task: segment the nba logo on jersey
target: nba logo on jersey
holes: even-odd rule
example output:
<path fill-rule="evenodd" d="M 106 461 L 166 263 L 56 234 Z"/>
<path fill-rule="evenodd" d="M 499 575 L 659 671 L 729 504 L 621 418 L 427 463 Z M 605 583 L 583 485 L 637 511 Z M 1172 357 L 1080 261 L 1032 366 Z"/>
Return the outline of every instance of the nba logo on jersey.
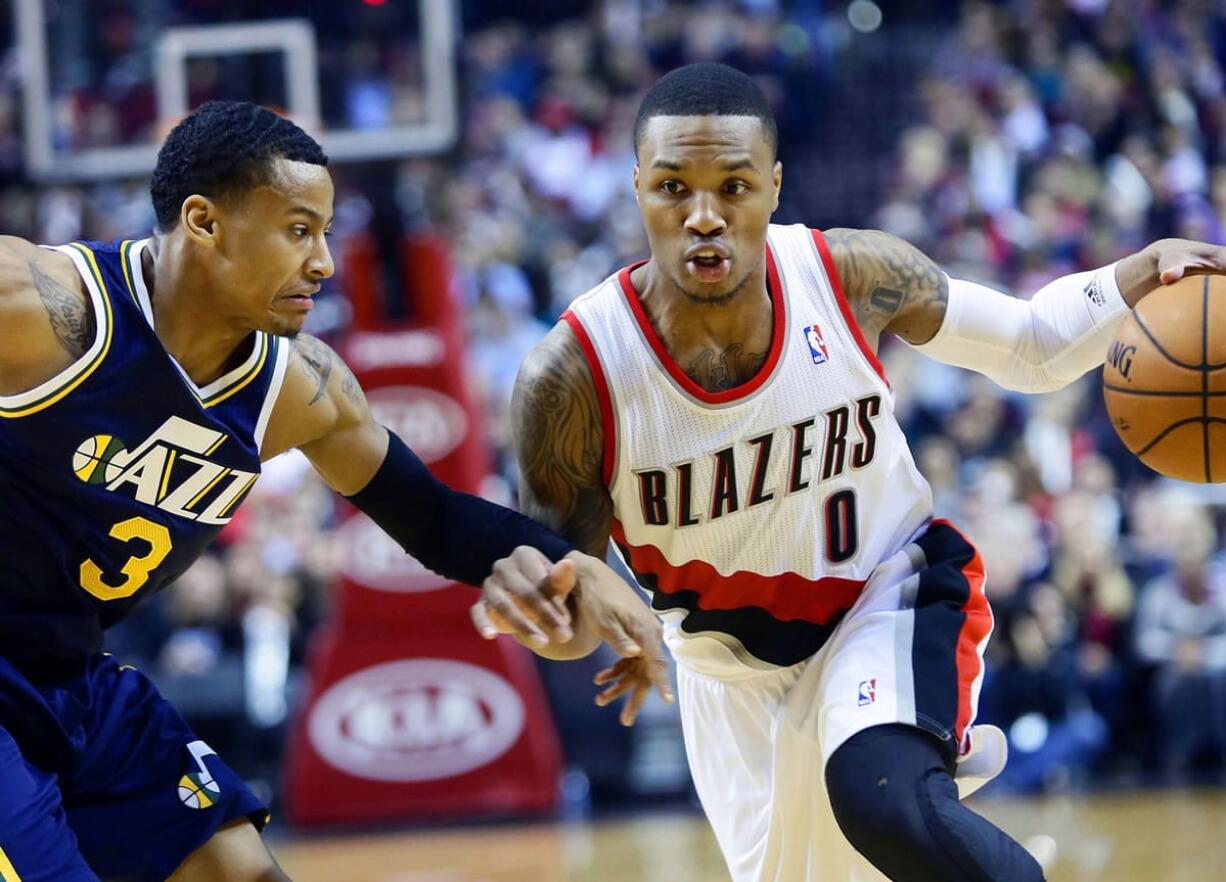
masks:
<path fill-rule="evenodd" d="M 819 325 L 814 324 L 804 329 L 805 334 L 814 364 L 818 365 L 826 363 L 829 358 L 827 347 L 824 341 L 821 330 Z"/>
<path fill-rule="evenodd" d="M 859 684 L 858 705 L 862 707 L 873 704 L 876 696 L 876 678 L 863 681 Z"/>

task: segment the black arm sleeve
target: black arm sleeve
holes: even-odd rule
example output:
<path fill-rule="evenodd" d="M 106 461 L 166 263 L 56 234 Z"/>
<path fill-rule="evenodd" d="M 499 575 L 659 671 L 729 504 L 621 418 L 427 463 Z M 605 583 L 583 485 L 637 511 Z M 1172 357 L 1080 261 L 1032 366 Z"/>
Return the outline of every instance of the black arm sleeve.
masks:
<path fill-rule="evenodd" d="M 436 479 L 425 465 L 395 434 L 389 431 L 389 447 L 384 462 L 365 488 L 347 498 L 426 567 L 448 578 L 478 586 L 491 573 L 494 563 L 522 544 L 536 547 L 555 562 L 576 548 L 535 520 L 471 494 L 457 492 Z"/>

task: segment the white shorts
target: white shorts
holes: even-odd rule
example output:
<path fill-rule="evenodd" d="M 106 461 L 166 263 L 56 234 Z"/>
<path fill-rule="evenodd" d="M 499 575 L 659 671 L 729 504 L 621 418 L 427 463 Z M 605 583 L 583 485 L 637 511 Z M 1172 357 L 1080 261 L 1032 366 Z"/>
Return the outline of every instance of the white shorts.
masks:
<path fill-rule="evenodd" d="M 962 756 L 971 753 L 971 731 L 983 670 L 982 655 L 992 628 L 992 616 L 985 598 L 982 562 L 972 545 L 948 523 L 936 522 L 923 536 L 876 569 L 860 597 L 816 656 L 791 667 L 764 672 L 752 671 L 740 680 L 718 679 L 678 667 L 679 701 L 688 758 L 695 786 L 735 882 L 859 882 L 884 879 L 844 838 L 833 817 L 824 783 L 824 765 L 834 751 L 856 732 L 893 722 L 914 725 L 957 743 Z M 999 772 L 1004 760 L 1003 737 L 992 739 L 986 779 Z"/>

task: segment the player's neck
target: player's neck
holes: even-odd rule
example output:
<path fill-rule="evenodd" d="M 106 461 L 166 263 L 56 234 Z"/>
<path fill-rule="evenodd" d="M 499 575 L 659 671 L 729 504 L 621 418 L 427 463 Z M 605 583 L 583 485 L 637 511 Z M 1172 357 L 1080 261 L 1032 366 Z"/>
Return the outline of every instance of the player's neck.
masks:
<path fill-rule="evenodd" d="M 224 374 L 239 354 L 238 349 L 251 332 L 230 322 L 214 308 L 206 291 L 190 280 L 207 279 L 207 275 L 191 261 L 185 250 L 169 245 L 165 237 L 154 237 L 142 255 L 142 269 L 150 294 L 156 334 L 167 351 L 198 386 L 206 385 Z"/>
<path fill-rule="evenodd" d="M 658 270 L 652 260 L 632 273 L 631 280 L 649 319 L 668 349 L 683 349 L 696 344 L 727 346 L 752 343 L 761 338 L 769 340 L 772 327 L 772 306 L 767 281 L 765 259 L 762 265 L 754 269 L 734 296 L 715 302 L 700 302 L 686 295 L 667 274 Z"/>

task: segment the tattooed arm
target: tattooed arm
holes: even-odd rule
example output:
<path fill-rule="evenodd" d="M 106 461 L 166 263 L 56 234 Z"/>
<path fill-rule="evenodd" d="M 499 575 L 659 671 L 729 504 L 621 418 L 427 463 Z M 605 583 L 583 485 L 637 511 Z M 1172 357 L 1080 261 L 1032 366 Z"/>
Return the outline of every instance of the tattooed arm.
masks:
<path fill-rule="evenodd" d="M 612 518 L 612 502 L 602 477 L 603 428 L 594 385 L 583 354 L 569 326 L 560 322 L 528 357 L 518 373 L 513 397 L 511 415 L 521 477 L 521 506 L 525 512 L 553 527 L 589 554 L 603 559 L 607 549 Z"/>
<path fill-rule="evenodd" d="M 909 243 L 890 234 L 874 230 L 832 229 L 824 235 L 849 304 L 868 343 L 875 349 L 882 331 L 896 334 L 912 344 L 923 344 L 932 339 L 940 328 L 945 316 L 949 293 L 947 277 L 933 261 Z"/>
<path fill-rule="evenodd" d="M 302 333 L 293 340 L 282 388 L 271 415 L 261 454 L 265 461 L 293 447 L 300 448 L 330 487 L 343 494 L 352 494 L 366 485 L 382 463 L 388 448 L 388 432 L 374 421 L 365 397 L 354 375 L 330 347 L 311 335 Z"/>
<path fill-rule="evenodd" d="M 34 388 L 66 368 L 85 353 L 94 340 L 96 328 L 93 312 L 76 269 L 68 257 L 14 237 L 0 237 L 0 394 L 13 395 Z"/>
<path fill-rule="evenodd" d="M 607 550 L 614 507 L 602 476 L 604 430 L 593 381 L 583 354 L 569 326 L 559 322 L 529 356 L 518 374 L 512 402 L 513 433 L 521 475 L 520 505 L 527 514 L 553 527 L 589 556 L 578 562 L 576 583 L 567 600 L 574 637 L 545 646 L 524 641 L 522 630 L 503 625 L 498 629 L 511 633 L 539 654 L 560 660 L 588 655 L 602 639 L 623 658 L 597 676 L 597 682 L 607 686 L 595 701 L 604 706 L 622 695 L 629 695 L 619 718 L 624 725 L 631 725 L 648 692 L 654 687 L 668 702 L 673 700 L 663 653 L 661 625 L 636 592 L 602 562 Z M 487 590 L 473 613 L 480 629 L 483 622 L 492 626 L 489 612 L 500 600 L 505 611 L 505 599 Z M 512 592 L 514 602 L 522 602 L 525 594 Z"/>

